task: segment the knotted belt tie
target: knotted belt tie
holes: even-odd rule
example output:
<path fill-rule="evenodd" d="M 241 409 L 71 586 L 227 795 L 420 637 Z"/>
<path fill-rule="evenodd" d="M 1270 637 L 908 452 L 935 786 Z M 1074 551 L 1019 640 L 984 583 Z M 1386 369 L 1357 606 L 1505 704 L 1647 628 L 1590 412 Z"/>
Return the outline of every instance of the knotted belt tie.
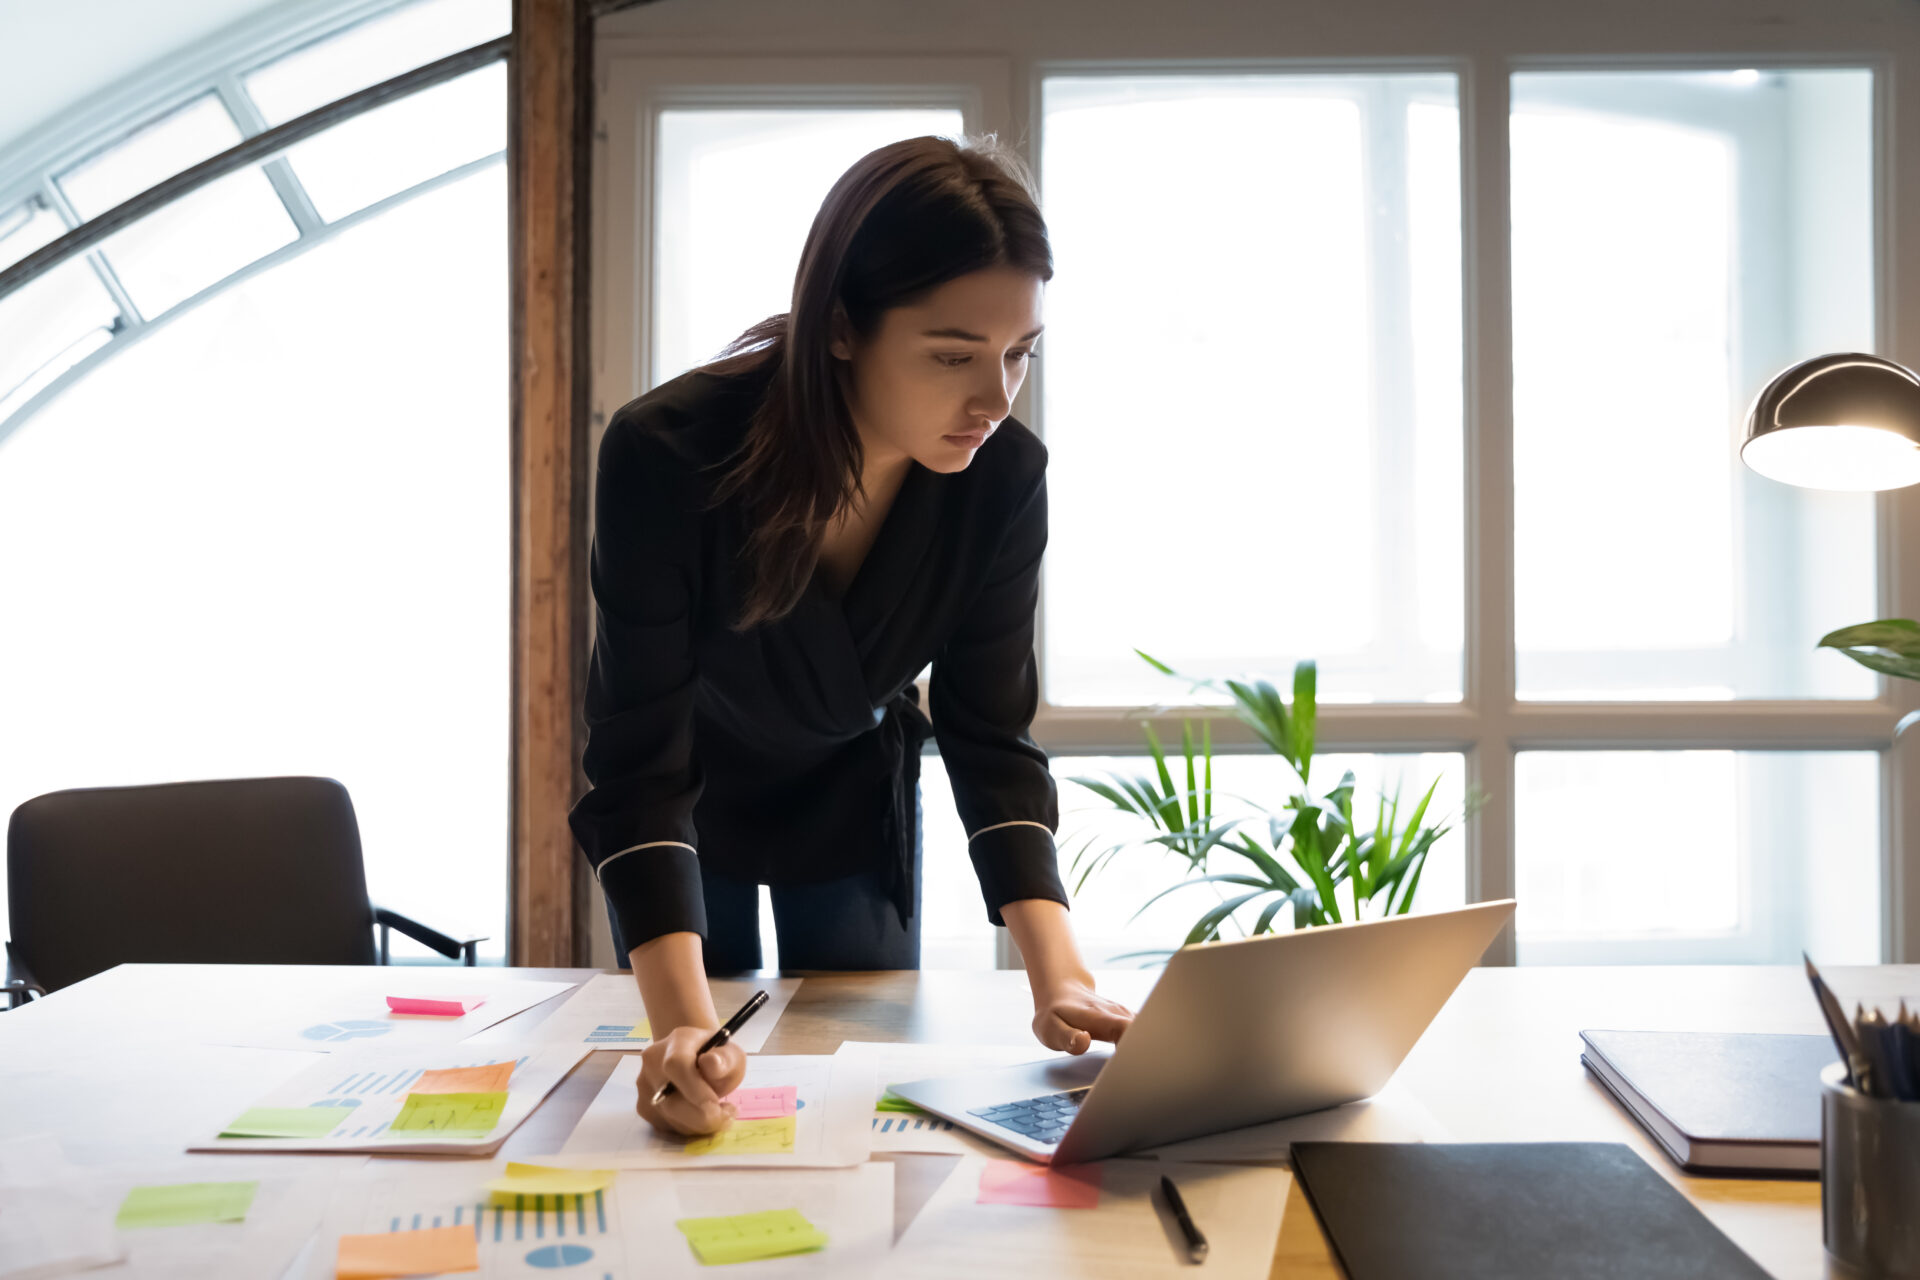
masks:
<path fill-rule="evenodd" d="M 883 760 L 888 774 L 890 795 L 882 823 L 883 846 L 890 852 L 883 872 L 884 882 L 903 929 L 907 927 L 915 909 L 916 806 L 922 747 L 932 732 L 932 724 L 919 705 L 917 685 L 910 684 L 886 703 L 877 728 Z"/>

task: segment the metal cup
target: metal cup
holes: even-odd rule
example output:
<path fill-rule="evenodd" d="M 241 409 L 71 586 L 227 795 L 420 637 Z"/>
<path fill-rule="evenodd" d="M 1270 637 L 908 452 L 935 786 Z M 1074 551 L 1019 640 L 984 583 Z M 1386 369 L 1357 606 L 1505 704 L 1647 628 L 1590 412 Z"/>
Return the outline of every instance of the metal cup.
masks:
<path fill-rule="evenodd" d="M 1920 1280 L 1920 1103 L 1869 1097 L 1845 1083 L 1846 1065 L 1836 1062 L 1823 1070 L 1821 1173 L 1823 1235 L 1831 1276 L 1843 1280 Z"/>

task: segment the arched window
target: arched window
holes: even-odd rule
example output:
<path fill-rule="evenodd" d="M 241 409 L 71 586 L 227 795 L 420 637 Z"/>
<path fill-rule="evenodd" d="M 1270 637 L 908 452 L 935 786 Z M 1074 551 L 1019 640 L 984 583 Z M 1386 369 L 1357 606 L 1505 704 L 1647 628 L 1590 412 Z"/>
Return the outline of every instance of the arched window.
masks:
<path fill-rule="evenodd" d="M 481 955 L 502 959 L 506 929 L 510 584 L 505 2 L 423 0 L 353 9 L 326 31 L 255 29 L 223 63 L 162 74 L 141 112 L 91 123 L 83 143 L 0 172 L 0 598 L 7 602 L 0 646 L 0 813 L 46 790 L 184 779 L 307 773 L 339 778 L 356 803 L 374 898 L 444 929 L 491 933 Z M 167 187 L 204 165 L 222 172 L 171 201 Z M 112 232 L 54 263 L 47 256 L 104 225 Z M 243 149 L 291 130 L 300 140 L 255 156 Z"/>

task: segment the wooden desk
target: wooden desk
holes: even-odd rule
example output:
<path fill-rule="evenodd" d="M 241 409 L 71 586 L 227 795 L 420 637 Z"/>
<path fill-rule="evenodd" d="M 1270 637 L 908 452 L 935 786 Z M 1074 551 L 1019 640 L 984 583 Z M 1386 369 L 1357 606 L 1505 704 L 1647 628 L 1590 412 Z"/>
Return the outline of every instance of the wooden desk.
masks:
<path fill-rule="evenodd" d="M 1823 1027 L 1802 973 L 1786 966 L 1478 969 L 1468 977 L 1401 1069 L 1400 1084 L 1460 1141 L 1606 1140 L 1627 1142 L 1690 1197 L 1723 1230 L 1780 1280 L 1816 1280 L 1824 1275 L 1816 1182 L 1793 1180 L 1700 1179 L 1681 1176 L 1579 1065 L 1578 1031 L 1586 1027 L 1818 1033 Z M 297 1073 L 312 1058 L 304 1054 L 205 1045 L 169 1033 L 233 1001 L 237 992 L 272 984 L 272 967 L 125 966 L 0 1018 L 0 1139 L 52 1130 L 81 1165 L 173 1155 L 244 1101 Z M 1029 1036 L 1024 974 L 928 971 L 809 976 L 766 1044 L 767 1053 L 829 1053 L 844 1039 L 1023 1043 Z M 612 1069 L 614 1053 L 591 1053 L 504 1146 L 504 1154 L 522 1158 L 556 1151 Z M 1339 1276 L 1310 1209 L 1296 1188 L 1290 1200 L 1272 1274 L 1277 1277 Z M 898 1155 L 896 1164 L 896 1231 L 909 1222 L 950 1166 L 953 1156 Z M 1920 991 L 1920 966 L 1872 970 L 1835 970 L 1830 975 L 1843 1001 Z M 534 1038 L 561 996 L 481 1033 L 481 1042 Z M 1100 975 L 1102 988 L 1137 1005 L 1153 979 L 1149 973 L 1118 971 Z M 526 970 L 526 977 L 584 979 L 589 970 Z M 202 1154 L 181 1160 L 216 1164 L 234 1157 Z"/>

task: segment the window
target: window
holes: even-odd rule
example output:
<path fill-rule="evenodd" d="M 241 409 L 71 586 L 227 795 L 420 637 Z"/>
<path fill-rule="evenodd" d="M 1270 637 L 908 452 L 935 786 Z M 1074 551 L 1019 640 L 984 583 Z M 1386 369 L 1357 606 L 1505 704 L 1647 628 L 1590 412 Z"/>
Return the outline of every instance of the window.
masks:
<path fill-rule="evenodd" d="M 959 109 L 827 109 L 671 109 L 660 112 L 656 217 L 663 253 L 658 254 L 653 334 L 654 385 L 708 360 L 752 324 L 788 309 L 796 269 L 811 221 L 834 181 L 860 156 L 896 138 L 963 132 Z"/>
<path fill-rule="evenodd" d="M 1517 761 L 1518 942 L 1520 962 L 1656 959 L 1667 961 L 1794 963 L 1804 948 L 1831 963 L 1876 964 L 1880 956 L 1878 759 L 1869 752 L 1740 752 L 1722 751 L 1524 752 Z"/>
<path fill-rule="evenodd" d="M 1873 697 L 1873 675 L 1811 647 L 1825 631 L 1875 615 L 1873 496 L 1815 493 L 1770 482 L 1741 465 L 1736 450 L 1747 401 L 1777 370 L 1815 353 L 1872 348 L 1871 75 L 1863 69 L 1716 73 L 1544 73 L 1515 76 L 1512 126 L 1516 639 L 1520 697 L 1588 700 Z"/>
<path fill-rule="evenodd" d="M 354 799 L 373 899 L 448 931 L 490 934 L 480 955 L 497 963 L 505 954 L 510 649 L 507 197 L 503 68 L 494 64 L 400 100 L 315 137 L 284 158 L 241 167 L 163 206 L 0 299 L 0 546 L 0 594 L 19 623 L 0 630 L 0 813 L 47 790 L 300 772 L 338 778 Z M 267 116 L 325 105 L 293 98 L 322 84 L 362 86 L 411 67 L 382 61 L 394 52 L 346 37 L 318 43 L 248 80 L 281 98 L 256 104 L 224 67 L 139 123 L 104 119 L 77 154 L 53 158 L 31 184 L 38 194 L 0 211 L 0 268 L 262 129 Z M 435 0 L 389 14 L 402 24 L 432 18 L 440 39 L 473 35 L 454 18 L 471 0 Z M 396 957 L 423 958 L 423 947 L 395 938 Z"/>
<path fill-rule="evenodd" d="M 1863 960 L 1910 955 L 1920 921 L 1890 849 L 1913 799 L 1884 781 L 1897 714 L 1915 700 L 1814 643 L 1837 625 L 1920 612 L 1920 581 L 1878 551 L 1913 542 L 1911 502 L 1790 490 L 1742 469 L 1735 448 L 1749 399 L 1785 364 L 1829 350 L 1874 349 L 1909 299 L 1883 292 L 1876 243 L 1903 189 L 1877 170 L 1893 63 L 1849 55 L 1872 40 L 1794 8 L 1775 48 L 1807 47 L 1755 68 L 1675 52 L 1642 60 L 1537 54 L 1546 30 L 1518 8 L 1498 47 L 1429 47 L 1410 29 L 1390 65 L 1350 60 L 1361 29 L 1287 30 L 1253 12 L 1182 33 L 1141 14 L 1102 35 L 1110 61 L 1076 60 L 1064 29 L 983 18 L 979 38 L 1009 53 L 914 74 L 922 58 L 713 57 L 669 63 L 647 41 L 660 15 L 636 11 L 607 20 L 611 64 L 609 244 L 645 247 L 609 272 L 607 371 L 595 399 L 605 413 L 785 304 L 795 250 L 754 257 L 727 286 L 694 246 L 726 240 L 671 204 L 693 182 L 668 137 L 675 110 L 803 112 L 839 95 L 873 113 L 925 106 L 927 82 L 973 84 L 982 127 L 1015 141 L 1035 166 L 1055 250 L 1045 353 L 1013 410 L 1048 441 L 1053 522 L 1039 619 L 1043 698 L 1034 726 L 1062 781 L 1062 846 L 1098 815 L 1067 777 L 1138 756 L 1143 715 L 1176 739 L 1181 715 L 1214 713 L 1221 776 L 1280 768 L 1229 720 L 1138 660 L 1136 647 L 1196 676 L 1321 664 L 1321 740 L 1379 776 L 1444 777 L 1442 792 L 1486 801 L 1421 882 L 1422 907 L 1519 894 L 1523 909 L 1493 958 L 1543 963 L 1778 960 L 1800 947 Z M 923 772 L 927 964 L 984 962 L 990 942 L 937 758 Z M 1127 917 L 1169 874 L 1148 861 L 1090 887 L 1075 909 L 1095 955 L 1166 945 L 1184 907 Z M 891 29 L 895 48 L 934 48 L 949 35 L 931 19 Z M 691 323 L 697 305 L 734 309 L 705 329 Z"/>
<path fill-rule="evenodd" d="M 1368 701 L 1458 700 L 1461 692 L 1461 439 L 1458 148 L 1454 81 L 1448 76 L 1272 76 L 1049 76 L 1043 83 L 1041 178 L 1057 267 L 1048 291 L 1048 355 L 1040 372 L 1053 530 L 1045 579 L 1044 656 L 1048 704 L 1127 707 L 1163 697 L 1166 684 L 1133 654 L 1139 647 L 1196 675 L 1231 674 L 1317 655 L 1327 696 Z M 1138 156 L 1153 156 L 1152 182 L 1121 179 Z"/>

